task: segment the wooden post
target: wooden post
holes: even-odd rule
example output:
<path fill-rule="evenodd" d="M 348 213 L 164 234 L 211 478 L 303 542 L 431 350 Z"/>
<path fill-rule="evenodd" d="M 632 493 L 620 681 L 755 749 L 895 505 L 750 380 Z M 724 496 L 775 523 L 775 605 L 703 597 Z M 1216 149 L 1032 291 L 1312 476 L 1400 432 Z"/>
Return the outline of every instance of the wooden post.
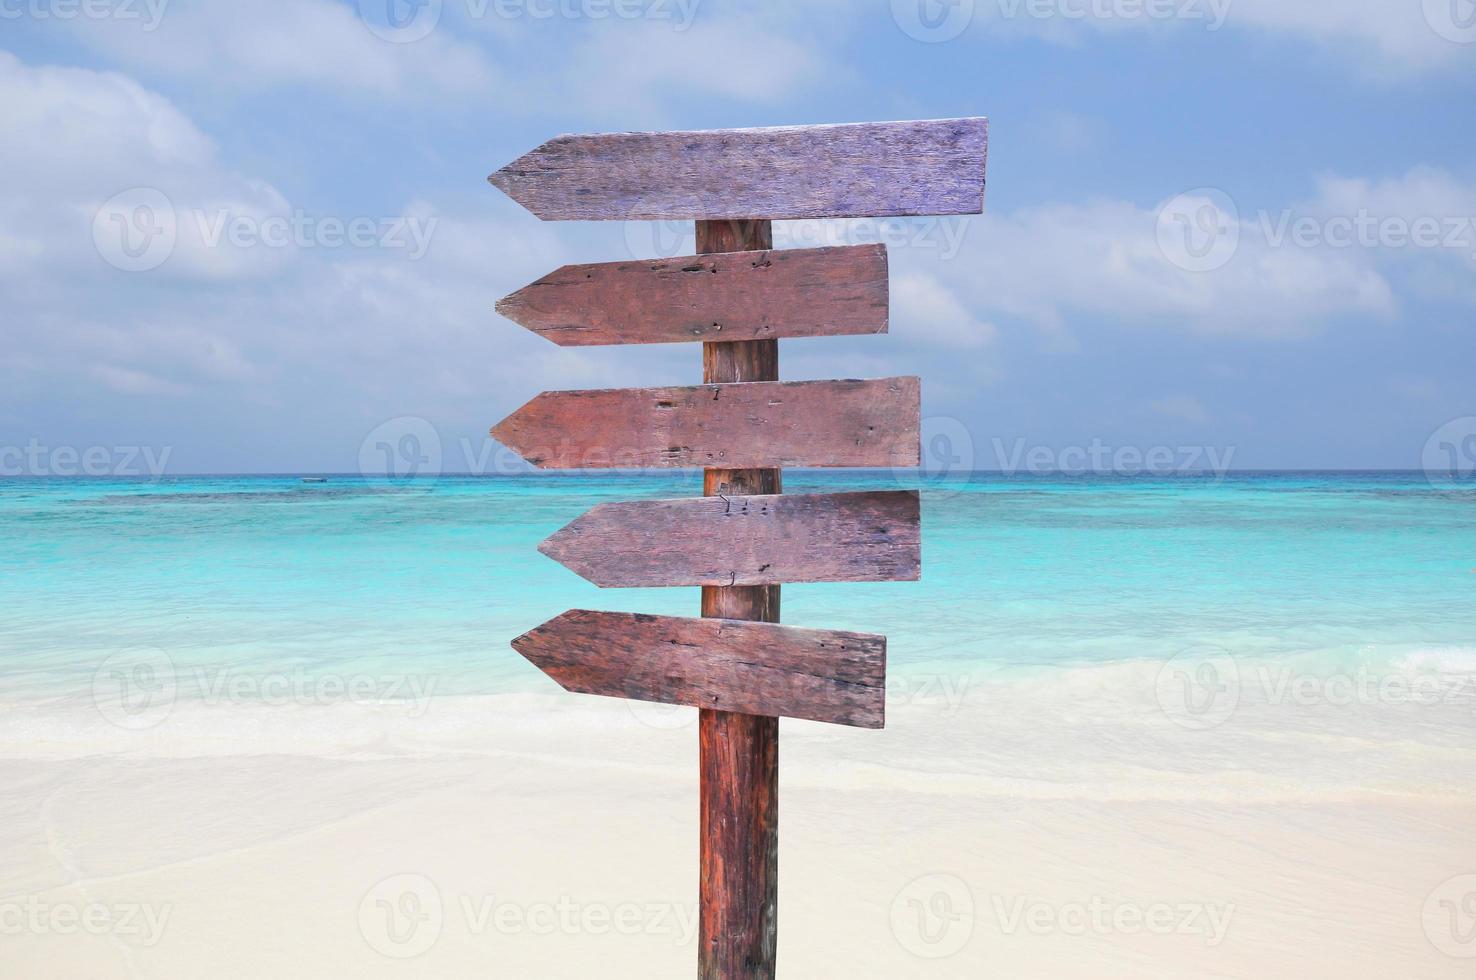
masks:
<path fill-rule="evenodd" d="M 777 936 L 777 892 L 778 718 L 701 709 L 699 724 L 700 764 L 700 980 L 771 980 L 775 975 Z M 778 340 L 703 343 L 703 381 L 710 383 L 778 381 Z M 701 614 L 705 617 L 779 622 L 780 586 L 702 587 Z M 697 252 L 704 253 L 759 250 L 773 247 L 770 220 L 696 222 Z M 776 494 L 782 491 L 780 469 L 704 470 L 704 495 Z"/>

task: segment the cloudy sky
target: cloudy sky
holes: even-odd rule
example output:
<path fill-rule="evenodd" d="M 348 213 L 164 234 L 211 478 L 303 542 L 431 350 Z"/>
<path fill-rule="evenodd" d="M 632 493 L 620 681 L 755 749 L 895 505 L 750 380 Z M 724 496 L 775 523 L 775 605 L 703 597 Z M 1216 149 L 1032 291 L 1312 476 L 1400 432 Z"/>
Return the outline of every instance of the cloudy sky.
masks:
<path fill-rule="evenodd" d="M 776 225 L 781 246 L 886 240 L 891 251 L 893 311 L 889 336 L 785 342 L 785 379 L 921 374 L 928 425 L 985 470 L 1074 450 L 1206 449 L 1247 468 L 1418 468 L 1435 432 L 1476 434 L 1476 3 L 1466 0 L 824 0 L 780 4 L 718 0 L 220 0 L 0 0 L 0 323 L 0 444 L 8 471 L 66 472 L 70 450 L 167 452 L 170 472 L 349 472 L 406 433 L 436 441 L 444 471 L 490 472 L 505 464 L 485 430 L 541 389 L 691 383 L 700 377 L 700 354 L 686 346 L 562 351 L 496 316 L 495 299 L 563 264 L 680 253 L 692 245 L 685 225 L 541 223 L 485 183 L 489 172 L 557 133 L 745 126 L 989 115 L 992 135 L 986 215 L 961 219 Z"/>

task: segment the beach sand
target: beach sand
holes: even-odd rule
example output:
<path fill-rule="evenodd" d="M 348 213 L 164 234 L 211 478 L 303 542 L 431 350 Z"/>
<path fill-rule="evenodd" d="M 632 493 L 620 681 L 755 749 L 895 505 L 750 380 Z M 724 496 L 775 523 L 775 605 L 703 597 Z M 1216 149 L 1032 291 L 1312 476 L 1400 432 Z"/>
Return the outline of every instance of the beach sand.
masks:
<path fill-rule="evenodd" d="M 1270 703 L 1251 690 L 1232 716 L 1207 731 L 1186 727 L 1154 705 L 1153 670 L 1146 664 L 1041 671 L 1023 678 L 906 679 L 894 689 L 887 731 L 865 732 L 786 720 L 781 749 L 780 976 L 805 980 L 827 977 L 1470 977 L 1476 948 L 1463 929 L 1476 862 L 1471 703 L 1453 695 L 1426 703 Z M 695 712 L 560 694 L 433 698 L 423 703 L 300 705 L 181 702 L 144 730 L 123 730 L 80 703 L 11 708 L 0 731 L 3 827 L 0 849 L 0 973 L 7 977 L 386 977 L 651 978 L 695 975 L 697 863 Z"/>

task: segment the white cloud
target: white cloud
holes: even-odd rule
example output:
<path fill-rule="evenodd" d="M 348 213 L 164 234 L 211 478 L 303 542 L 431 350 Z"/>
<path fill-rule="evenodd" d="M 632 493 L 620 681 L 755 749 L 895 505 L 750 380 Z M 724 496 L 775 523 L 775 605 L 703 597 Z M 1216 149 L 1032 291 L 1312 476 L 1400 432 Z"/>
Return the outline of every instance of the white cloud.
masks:
<path fill-rule="evenodd" d="M 1342 60 L 1361 72 L 1387 76 L 1401 76 L 1451 67 L 1476 58 L 1476 28 L 1465 26 L 1460 6 L 1468 0 L 976 0 L 975 17 L 991 34 L 1032 36 L 1064 44 L 1080 43 L 1089 32 L 1123 33 L 1145 30 L 1182 30 L 1215 33 L 1242 32 L 1265 37 L 1288 38 L 1312 44 L 1329 57 Z"/>
<path fill-rule="evenodd" d="M 953 291 L 932 275 L 924 273 L 903 273 L 892 276 L 891 291 L 892 308 L 890 332 L 908 340 L 918 339 L 942 347 L 964 349 L 976 349 L 990 344 L 996 337 L 995 327 L 976 318 Z"/>
<path fill-rule="evenodd" d="M 481 50 L 462 41 L 445 25 L 410 43 L 396 43 L 374 34 L 352 6 L 326 0 L 252 0 L 248 3 L 173 2 L 169 5 L 154 31 L 106 20 L 77 18 L 70 22 L 87 42 L 137 71 L 190 77 L 211 85 L 255 90 L 283 85 L 310 85 L 364 96 L 402 98 L 493 92 L 499 75 Z"/>
<path fill-rule="evenodd" d="M 1255 218 L 1259 235 L 1287 250 L 1329 250 L 1360 253 L 1395 280 L 1400 291 L 1426 299 L 1452 301 L 1469 307 L 1476 304 L 1476 185 L 1440 168 L 1417 166 L 1401 175 L 1376 179 L 1325 174 L 1317 180 L 1315 195 L 1274 215 L 1258 214 Z"/>
<path fill-rule="evenodd" d="M 143 400 L 208 398 L 210 407 L 272 404 L 283 390 L 308 390 L 330 402 L 336 391 L 365 411 L 388 418 L 408 388 L 433 393 L 427 400 L 464 401 L 486 391 L 489 375 L 519 386 L 538 383 L 545 342 L 498 322 L 492 308 L 498 296 L 566 261 L 552 232 L 522 219 L 514 232 L 463 206 L 447 217 L 426 202 L 413 202 L 399 218 L 433 229 L 425 255 L 385 247 L 332 247 L 290 239 L 280 247 L 256 239 L 233 245 L 228 231 L 212 242 L 217 214 L 260 230 L 262 221 L 301 215 L 271 184 L 225 167 L 210 139 L 169 101 L 120 73 L 27 65 L 0 51 L 0 166 L 9 178 L 0 190 L 0 275 L 8 298 L 3 402 L 21 405 L 43 392 L 81 407 L 96 389 Z M 139 186 L 162 195 L 177 240 L 159 264 L 131 272 L 114 267 L 113 216 L 127 225 L 137 216 L 129 194 L 121 206 L 103 206 L 121 190 Z M 280 405 L 292 424 L 301 424 L 297 407 Z M 489 210 L 499 203 L 489 190 L 482 199 Z"/>
<path fill-rule="evenodd" d="M 130 24 L 80 18 L 69 22 L 86 42 L 143 76 L 178 76 L 208 87 L 255 90 L 284 86 L 314 87 L 352 96 L 419 101 L 450 96 L 499 102 L 509 113 L 578 107 L 596 115 L 618 111 L 622 118 L 659 118 L 674 101 L 705 97 L 762 104 L 779 102 L 800 90 L 845 78 L 848 72 L 821 53 L 816 23 L 835 25 L 837 13 L 827 5 L 812 11 L 686 0 L 641 8 L 664 16 L 506 16 L 489 0 L 399 7 L 412 40 L 397 43 L 395 31 L 371 28 L 355 4 L 320 0 L 254 0 L 250 3 L 206 3 L 175 1 L 152 31 Z M 373 0 L 368 9 L 383 9 L 385 0 Z"/>
<path fill-rule="evenodd" d="M 1453 40 L 1449 32 L 1459 29 L 1459 21 L 1450 19 L 1463 0 L 1235 0 L 1226 23 L 1235 28 L 1246 27 L 1268 33 L 1286 35 L 1310 41 L 1331 56 L 1354 61 L 1361 69 L 1385 72 L 1418 72 L 1451 66 L 1463 61 L 1469 65 L 1476 56 L 1476 47 Z"/>
<path fill-rule="evenodd" d="M 1365 253 L 1273 248 L 1244 224 L 1233 259 L 1216 271 L 1192 272 L 1174 265 L 1159 246 L 1159 212 L 1117 200 L 1080 204 L 1052 204 L 1022 209 L 1006 215 L 988 214 L 973 221 L 958 257 L 938 268 L 972 311 L 981 318 L 1017 317 L 1037 326 L 1061 346 L 1072 347 L 1071 323 L 1083 315 L 1211 333 L 1269 337 L 1301 335 L 1318 330 L 1328 319 L 1346 315 L 1388 316 L 1396 307 L 1393 291 Z"/>
<path fill-rule="evenodd" d="M 0 51 L 0 89 L 8 94 L 0 108 L 0 168 L 9 178 L 0 191 L 0 212 L 6 230 L 0 248 L 0 276 L 21 277 L 43 267 L 72 271 L 106 269 L 107 261 L 127 261 L 131 249 L 151 251 L 163 276 L 222 279 L 259 275 L 281 265 L 281 250 L 233 247 L 229 241 L 212 248 L 209 226 L 197 219 L 225 212 L 255 223 L 288 210 L 287 200 L 268 183 L 231 172 L 217 158 L 214 143 L 166 99 L 119 73 L 23 64 L 12 55 Z"/>
<path fill-rule="evenodd" d="M 776 103 L 822 83 L 834 84 L 845 72 L 830 62 L 813 43 L 803 43 L 755 17 L 702 20 L 679 32 L 663 21 L 640 21 L 593 33 L 562 56 L 565 64 L 558 83 L 571 98 L 593 111 L 617 111 L 622 119 L 634 114 L 657 117 L 674 98 L 716 97 L 737 102 Z"/>
<path fill-rule="evenodd" d="M 1086 317 L 1104 317 L 1127 323 L 1249 337 L 1297 337 L 1315 333 L 1341 317 L 1389 319 L 1410 299 L 1443 299 L 1476 305 L 1471 273 L 1476 270 L 1476 184 L 1432 167 L 1416 167 L 1402 175 L 1379 179 L 1327 175 L 1318 179 L 1313 196 L 1275 211 L 1238 207 L 1218 192 L 1177 198 L 1149 210 L 1123 201 L 1049 204 L 971 219 L 956 259 L 937 262 L 937 271 L 971 316 L 985 322 L 1011 316 L 1032 323 L 1063 348 L 1073 346 L 1072 323 Z M 1189 207 L 1210 209 L 1207 224 L 1220 237 L 1204 242 L 1219 250 L 1200 266 L 1173 247 L 1176 235 L 1201 235 L 1203 227 L 1179 227 L 1171 219 L 1187 200 Z M 901 293 L 920 288 L 902 283 Z"/>
<path fill-rule="evenodd" d="M 1302 209 L 1325 216 L 1354 215 L 1364 212 L 1383 218 L 1401 218 L 1410 223 L 1425 216 L 1440 219 L 1476 219 L 1476 184 L 1466 184 L 1448 171 L 1428 166 L 1416 166 L 1401 176 L 1379 179 L 1325 175 L 1317 180 L 1317 196 Z"/>

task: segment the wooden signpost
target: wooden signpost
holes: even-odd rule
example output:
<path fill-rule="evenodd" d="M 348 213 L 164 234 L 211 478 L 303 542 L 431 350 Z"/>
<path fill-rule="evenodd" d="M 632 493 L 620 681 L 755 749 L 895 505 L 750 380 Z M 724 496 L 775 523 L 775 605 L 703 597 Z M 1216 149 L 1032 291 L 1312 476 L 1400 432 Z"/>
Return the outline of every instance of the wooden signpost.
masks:
<path fill-rule="evenodd" d="M 916 581 L 920 572 L 919 497 L 916 490 L 809 495 L 766 495 L 642 501 L 598 505 L 545 541 L 539 550 L 599 586 L 617 587 L 775 585 L 785 582 Z"/>
<path fill-rule="evenodd" d="M 494 427 L 492 434 L 531 463 L 543 468 L 640 467 L 751 467 L 755 466 L 864 467 L 916 466 L 919 462 L 920 387 L 917 378 L 868 380 L 708 384 L 690 387 L 544 392 Z M 771 340 L 738 343 L 775 344 Z"/>
<path fill-rule="evenodd" d="M 888 266 L 884 245 L 730 253 L 564 267 L 499 301 L 496 311 L 561 346 L 751 340 L 885 333 L 888 325 Z"/>
<path fill-rule="evenodd" d="M 699 255 L 564 267 L 502 299 L 499 312 L 563 346 L 703 342 L 702 386 L 542 393 L 494 428 L 493 435 L 540 468 L 704 467 L 704 498 L 600 504 L 545 541 L 539 549 L 601 587 L 702 586 L 701 619 L 571 610 L 512 641 L 518 651 L 569 691 L 699 707 L 701 869 L 699 978 L 706 980 L 773 980 L 777 945 L 777 752 L 780 715 L 865 728 L 883 727 L 886 639 L 878 635 L 778 626 L 781 582 L 909 581 L 920 577 L 920 500 L 915 490 L 781 496 L 782 467 L 908 467 L 919 465 L 920 396 L 918 379 L 779 382 L 777 339 L 885 333 L 888 326 L 887 254 L 881 245 L 773 251 L 773 219 L 972 214 L 982 211 L 987 140 L 985 119 L 556 137 L 490 176 L 490 182 L 545 220 L 695 220 Z"/>

